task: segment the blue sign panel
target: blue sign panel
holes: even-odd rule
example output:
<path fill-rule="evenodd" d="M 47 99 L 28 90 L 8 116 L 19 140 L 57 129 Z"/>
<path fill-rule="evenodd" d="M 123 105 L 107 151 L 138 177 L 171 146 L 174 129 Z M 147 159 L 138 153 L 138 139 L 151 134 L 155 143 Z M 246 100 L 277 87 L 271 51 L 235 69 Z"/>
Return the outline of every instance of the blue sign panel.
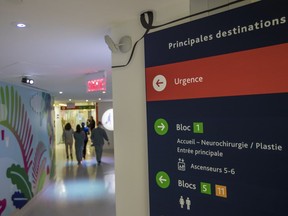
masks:
<path fill-rule="evenodd" d="M 262 1 L 223 13 L 150 34 L 145 38 L 146 87 L 148 138 L 149 184 L 150 216 L 202 216 L 219 215 L 223 216 L 268 215 L 286 216 L 288 211 L 287 199 L 288 187 L 288 135 L 287 131 L 288 113 L 288 63 L 287 59 L 288 47 L 288 8 L 284 0 Z"/>

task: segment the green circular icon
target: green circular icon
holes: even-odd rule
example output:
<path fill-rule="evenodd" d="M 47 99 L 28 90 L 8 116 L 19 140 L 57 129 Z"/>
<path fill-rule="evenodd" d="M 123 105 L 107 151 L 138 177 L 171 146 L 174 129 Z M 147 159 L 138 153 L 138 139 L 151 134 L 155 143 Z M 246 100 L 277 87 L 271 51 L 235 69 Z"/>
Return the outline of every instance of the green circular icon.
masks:
<path fill-rule="evenodd" d="M 166 120 L 161 118 L 159 119 L 157 119 L 154 124 L 154 128 L 155 132 L 159 135 L 165 135 L 168 131 L 168 124 Z"/>
<path fill-rule="evenodd" d="M 163 171 L 161 171 L 157 173 L 156 177 L 156 181 L 158 186 L 164 189 L 168 187 L 169 187 L 170 183 L 170 179 L 169 175 L 165 172 Z"/>

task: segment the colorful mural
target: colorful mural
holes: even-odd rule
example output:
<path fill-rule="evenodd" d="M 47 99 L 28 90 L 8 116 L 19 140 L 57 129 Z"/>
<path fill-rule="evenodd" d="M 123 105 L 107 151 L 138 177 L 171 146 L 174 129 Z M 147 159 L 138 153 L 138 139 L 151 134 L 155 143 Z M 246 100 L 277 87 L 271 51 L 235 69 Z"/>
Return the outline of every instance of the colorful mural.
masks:
<path fill-rule="evenodd" d="M 38 193 L 43 189 L 53 175 L 53 165 L 51 168 L 54 149 L 54 131 L 52 122 L 53 100 L 49 94 L 32 89 L 18 86 L 14 86 L 6 84 L 0 82 L 0 173 L 1 182 L 0 189 L 0 216 L 7 216 L 16 210 L 21 208 Z"/>

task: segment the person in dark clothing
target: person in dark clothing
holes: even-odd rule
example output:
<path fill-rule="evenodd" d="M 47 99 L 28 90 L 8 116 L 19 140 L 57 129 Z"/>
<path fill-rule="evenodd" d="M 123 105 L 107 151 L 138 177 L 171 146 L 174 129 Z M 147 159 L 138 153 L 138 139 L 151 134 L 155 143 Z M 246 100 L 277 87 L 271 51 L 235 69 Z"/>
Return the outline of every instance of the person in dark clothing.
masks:
<path fill-rule="evenodd" d="M 86 148 L 88 140 L 89 128 L 85 126 L 85 124 L 83 121 L 81 124 L 81 127 L 85 134 L 84 144 L 83 149 L 83 157 L 85 160 L 86 154 Z"/>
<path fill-rule="evenodd" d="M 101 122 L 99 121 L 97 124 L 97 128 L 94 128 L 91 133 L 91 140 L 93 144 L 92 144 L 95 148 L 96 155 L 96 159 L 99 165 L 101 164 L 102 152 L 103 152 L 104 140 L 106 140 L 108 145 L 110 144 L 106 131 L 104 130 Z"/>
<path fill-rule="evenodd" d="M 94 119 L 93 116 L 90 116 L 89 123 L 88 128 L 89 126 L 90 131 L 93 132 L 91 131 L 95 128 L 96 124 Z"/>
<path fill-rule="evenodd" d="M 85 134 L 83 130 L 82 132 L 81 126 L 78 124 L 76 127 L 76 131 L 74 133 L 75 146 L 76 156 L 78 163 L 78 165 L 80 165 L 82 160 L 83 152 L 83 148 L 84 144 Z"/>

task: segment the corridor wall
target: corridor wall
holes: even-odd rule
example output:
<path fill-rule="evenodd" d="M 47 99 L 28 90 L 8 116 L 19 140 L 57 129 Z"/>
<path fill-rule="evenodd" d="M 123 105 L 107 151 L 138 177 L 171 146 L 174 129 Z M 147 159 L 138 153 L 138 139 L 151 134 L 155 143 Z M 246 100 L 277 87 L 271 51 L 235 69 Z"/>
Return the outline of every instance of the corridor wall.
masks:
<path fill-rule="evenodd" d="M 35 196 L 41 191 L 54 176 L 54 144 L 53 111 L 53 99 L 50 94 L 26 87 L 22 86 L 15 86 L 0 82 L 0 177 L 1 181 L 0 188 L 0 216 L 7 216 L 16 212 L 24 206 Z"/>
<path fill-rule="evenodd" d="M 114 145 L 116 189 L 116 216 L 129 216 L 134 215 L 141 216 L 145 216 L 149 215 L 148 193 L 148 168 L 146 122 L 145 89 L 145 76 L 143 39 L 141 40 L 136 47 L 132 60 L 128 66 L 119 68 L 114 68 L 112 71 L 113 97 L 114 121 Z M 189 0 L 175 1 L 175 4 L 165 4 L 161 10 L 153 9 L 157 11 L 157 22 L 163 23 L 170 20 L 189 14 Z M 112 37 L 116 42 L 125 35 L 131 36 L 133 42 L 141 38 L 145 31 L 140 22 L 140 13 L 139 19 L 120 24 L 112 28 Z M 126 54 L 118 53 L 112 53 L 112 66 L 126 64 L 129 57 L 130 52 Z"/>

